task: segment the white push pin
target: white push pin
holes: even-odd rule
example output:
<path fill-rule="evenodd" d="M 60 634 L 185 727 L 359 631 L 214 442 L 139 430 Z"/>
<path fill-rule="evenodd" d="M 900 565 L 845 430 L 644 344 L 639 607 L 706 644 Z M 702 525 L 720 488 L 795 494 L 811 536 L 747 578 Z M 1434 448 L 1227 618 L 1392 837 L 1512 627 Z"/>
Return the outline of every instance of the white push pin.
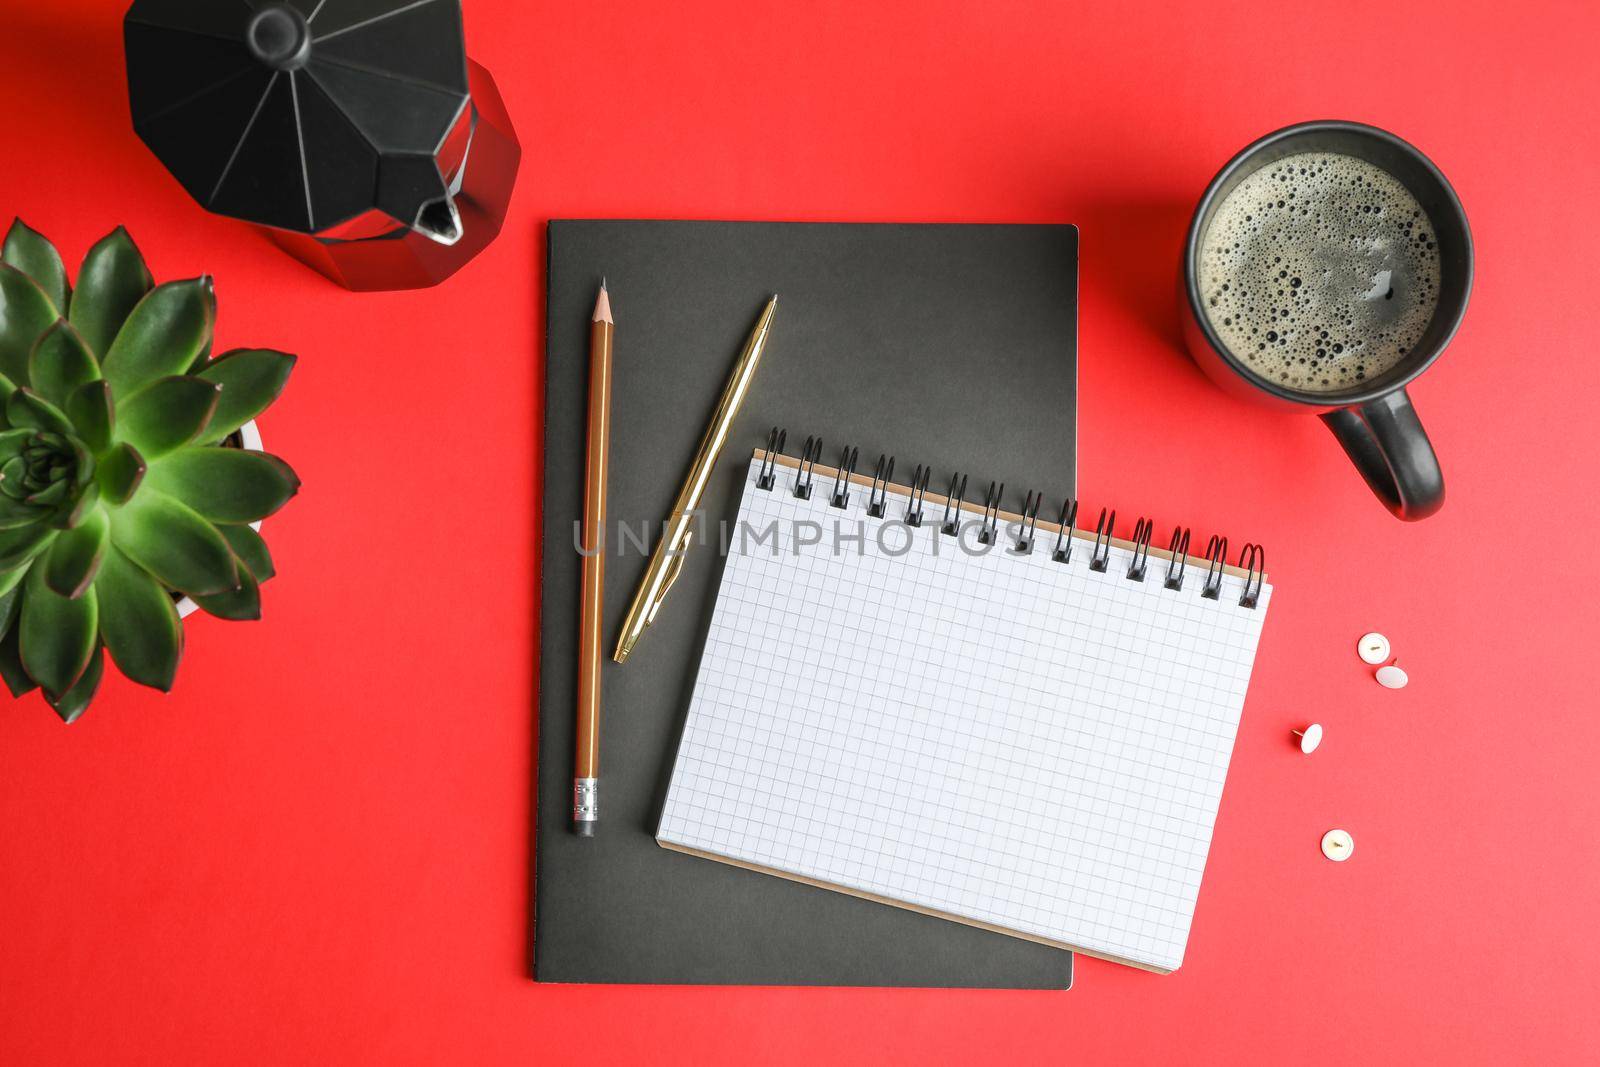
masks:
<path fill-rule="evenodd" d="M 1368 664 L 1374 666 L 1384 663 L 1391 657 L 1391 645 L 1388 639 L 1380 633 L 1372 632 L 1362 636 L 1358 643 L 1358 653 L 1361 659 Z"/>
<path fill-rule="evenodd" d="M 1391 664 L 1379 668 L 1374 674 L 1380 685 L 1392 689 L 1400 689 L 1405 687 L 1409 680 L 1407 673 L 1397 665 Z"/>
<path fill-rule="evenodd" d="M 1323 736 L 1323 729 L 1320 724 L 1313 723 L 1301 730 L 1292 731 L 1293 735 L 1299 738 L 1300 751 L 1304 754 L 1309 754 L 1315 751 L 1320 744 Z"/>
<path fill-rule="evenodd" d="M 1353 853 L 1353 838 L 1348 832 L 1342 829 L 1333 829 L 1324 834 L 1321 840 L 1321 850 L 1327 859 L 1337 862 L 1341 862 L 1348 859 Z"/>

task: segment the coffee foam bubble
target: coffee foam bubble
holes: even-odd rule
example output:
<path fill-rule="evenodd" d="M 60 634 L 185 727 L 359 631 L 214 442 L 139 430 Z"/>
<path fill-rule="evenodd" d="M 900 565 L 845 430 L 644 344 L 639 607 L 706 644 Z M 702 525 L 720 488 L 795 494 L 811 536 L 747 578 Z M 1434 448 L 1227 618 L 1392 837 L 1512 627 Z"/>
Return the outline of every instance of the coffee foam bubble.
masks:
<path fill-rule="evenodd" d="M 1199 284 L 1208 320 L 1227 348 L 1260 377 L 1301 391 L 1337 392 L 1356 388 L 1396 366 L 1421 339 L 1439 302 L 1440 255 L 1432 225 L 1414 196 L 1392 175 L 1367 161 L 1343 154 L 1318 152 L 1289 156 L 1258 169 L 1238 184 L 1214 212 L 1202 244 Z"/>

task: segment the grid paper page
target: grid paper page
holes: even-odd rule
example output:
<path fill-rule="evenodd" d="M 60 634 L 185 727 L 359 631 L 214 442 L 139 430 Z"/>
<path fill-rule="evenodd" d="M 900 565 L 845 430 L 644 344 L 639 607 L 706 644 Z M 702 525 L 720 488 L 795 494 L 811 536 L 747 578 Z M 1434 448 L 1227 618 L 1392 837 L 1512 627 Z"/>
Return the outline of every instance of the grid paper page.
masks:
<path fill-rule="evenodd" d="M 1190 564 L 1182 591 L 1164 589 L 1165 561 L 1152 556 L 1143 583 L 1127 579 L 1130 552 L 1113 546 L 1106 573 L 1090 571 L 1091 545 L 1078 541 L 1065 565 L 1051 558 L 1055 534 L 1040 531 L 1031 554 L 1016 555 L 1004 524 L 996 548 L 977 555 L 977 518 L 958 540 L 939 531 L 941 508 L 929 503 L 921 528 L 903 524 L 908 498 L 891 490 L 884 519 L 867 515 L 867 489 L 853 486 L 845 510 L 829 506 L 834 480 L 817 477 L 811 501 L 793 496 L 794 470 L 779 466 L 774 490 L 760 490 L 753 459 L 657 837 L 660 842 L 894 901 L 1159 970 L 1176 969 L 1182 958 L 1271 586 L 1264 587 L 1256 610 L 1238 606 L 1243 579 L 1225 574 L 1219 601 L 1200 598 L 1205 573 Z"/>

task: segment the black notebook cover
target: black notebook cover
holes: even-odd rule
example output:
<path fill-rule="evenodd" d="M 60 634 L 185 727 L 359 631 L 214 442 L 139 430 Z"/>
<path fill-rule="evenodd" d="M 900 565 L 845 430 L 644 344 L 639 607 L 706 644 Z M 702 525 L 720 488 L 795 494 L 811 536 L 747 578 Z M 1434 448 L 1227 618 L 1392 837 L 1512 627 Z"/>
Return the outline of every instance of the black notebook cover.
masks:
<path fill-rule="evenodd" d="M 654 839 L 723 564 L 713 544 L 696 545 L 653 624 L 624 665 L 604 662 L 599 831 L 587 841 L 570 833 L 580 562 L 573 529 L 582 509 L 589 325 L 599 282 L 605 275 L 616 320 L 608 525 L 650 523 L 654 543 L 734 362 L 770 293 L 780 298 L 766 352 L 702 507 L 711 524 L 737 515 L 739 485 L 751 454 L 773 426 L 786 426 L 791 456 L 808 435 L 821 435 L 827 465 L 853 444 L 869 474 L 880 453 L 896 455 L 896 481 L 907 483 L 916 464 L 931 464 L 941 493 L 953 471 L 969 473 L 969 500 L 995 480 L 1008 485 L 1008 508 L 1029 488 L 1076 496 L 1077 233 L 1073 226 L 551 221 L 549 228 L 534 973 L 542 981 L 591 982 L 1067 988 L 1072 981 L 1072 954 L 1015 938 L 665 850 Z M 604 634 L 608 656 L 648 557 L 630 547 L 621 555 L 607 551 Z"/>

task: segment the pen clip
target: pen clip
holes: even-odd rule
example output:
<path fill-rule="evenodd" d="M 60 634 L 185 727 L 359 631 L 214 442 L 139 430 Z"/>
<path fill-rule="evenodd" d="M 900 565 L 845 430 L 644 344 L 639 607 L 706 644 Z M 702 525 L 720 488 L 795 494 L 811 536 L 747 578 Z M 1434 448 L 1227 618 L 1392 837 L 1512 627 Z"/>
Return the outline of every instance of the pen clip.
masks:
<path fill-rule="evenodd" d="M 644 626 L 650 626 L 658 613 L 666 595 L 681 573 L 693 535 L 691 530 L 685 536 L 666 572 L 663 583 L 644 621 Z"/>

